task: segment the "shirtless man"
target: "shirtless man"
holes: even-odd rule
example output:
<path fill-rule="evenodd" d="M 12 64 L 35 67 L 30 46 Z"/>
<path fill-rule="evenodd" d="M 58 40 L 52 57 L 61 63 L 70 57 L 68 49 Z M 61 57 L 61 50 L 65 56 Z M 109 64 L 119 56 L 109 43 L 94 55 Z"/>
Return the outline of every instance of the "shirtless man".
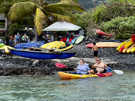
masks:
<path fill-rule="evenodd" d="M 101 61 L 99 58 L 96 58 L 96 62 L 92 67 L 94 70 L 95 72 L 96 70 L 97 74 L 106 72 L 107 65 L 102 62 Z"/>
<path fill-rule="evenodd" d="M 98 56 L 98 48 L 95 42 L 93 42 L 93 46 L 92 49 L 94 53 L 94 57 L 97 58 Z"/>

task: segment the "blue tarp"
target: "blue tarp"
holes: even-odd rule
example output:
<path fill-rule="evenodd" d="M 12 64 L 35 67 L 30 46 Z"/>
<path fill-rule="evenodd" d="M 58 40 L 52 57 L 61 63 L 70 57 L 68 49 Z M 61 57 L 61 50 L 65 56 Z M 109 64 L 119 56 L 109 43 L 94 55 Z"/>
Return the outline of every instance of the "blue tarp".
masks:
<path fill-rule="evenodd" d="M 39 41 L 37 42 L 32 42 L 24 43 L 20 43 L 15 46 L 16 49 L 24 49 L 34 47 L 34 48 L 38 48 L 42 45 L 46 43 L 43 41 Z"/>

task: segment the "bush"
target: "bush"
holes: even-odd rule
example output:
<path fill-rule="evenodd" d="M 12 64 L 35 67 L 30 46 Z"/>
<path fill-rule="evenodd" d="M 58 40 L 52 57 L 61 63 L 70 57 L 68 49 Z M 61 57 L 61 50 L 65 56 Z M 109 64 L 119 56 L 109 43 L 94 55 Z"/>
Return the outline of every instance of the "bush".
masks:
<path fill-rule="evenodd" d="M 130 33 L 125 33 L 121 34 L 116 34 L 115 40 L 116 39 L 128 39 L 132 36 L 131 35 Z"/>
<path fill-rule="evenodd" d="M 92 22 L 91 15 L 91 11 L 86 11 L 88 12 L 85 12 L 81 14 L 75 14 L 73 15 L 74 23 L 77 25 L 82 26 L 80 27 L 84 28 L 88 27 L 90 21 L 91 22 Z"/>
<path fill-rule="evenodd" d="M 92 17 L 93 21 L 97 23 L 101 23 L 104 22 L 109 21 L 114 18 L 119 16 L 124 17 L 133 16 L 135 13 L 135 1 L 133 0 L 108 0 L 107 3 L 103 4 L 102 4 L 98 6 L 94 9 L 93 9 L 92 13 Z"/>
<path fill-rule="evenodd" d="M 100 26 L 101 29 L 107 32 L 112 32 L 117 33 L 116 37 L 119 38 L 128 38 L 130 35 L 131 34 L 135 32 L 135 16 L 131 16 L 129 17 L 119 17 L 115 18 L 110 21 L 102 23 Z"/>
<path fill-rule="evenodd" d="M 86 35 L 89 36 L 93 35 L 95 30 L 92 29 L 94 29 L 98 26 L 93 22 L 91 14 L 91 11 L 90 10 L 81 14 L 75 14 L 74 17 L 75 21 L 74 19 L 76 25 L 78 25 L 85 29 L 87 31 Z"/>
<path fill-rule="evenodd" d="M 20 29 L 21 25 L 17 23 L 12 23 L 14 24 L 10 24 L 8 31 L 9 35 L 13 34 L 12 35 L 19 30 L 17 29 Z"/>

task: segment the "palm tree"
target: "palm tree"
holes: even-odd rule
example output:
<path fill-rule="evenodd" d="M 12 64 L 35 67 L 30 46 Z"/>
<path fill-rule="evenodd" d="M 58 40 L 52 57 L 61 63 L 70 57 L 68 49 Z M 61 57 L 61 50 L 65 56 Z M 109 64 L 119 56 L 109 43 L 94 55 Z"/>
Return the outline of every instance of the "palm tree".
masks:
<path fill-rule="evenodd" d="M 48 25 L 48 24 L 52 19 L 53 17 L 53 20 L 61 20 L 73 22 L 73 21 L 72 17 L 73 13 L 78 12 L 82 12 L 84 11 L 81 7 L 77 2 L 77 0 L 60 0 L 60 2 L 54 3 L 49 4 L 47 3 L 43 0 L 37 0 L 36 2 L 34 1 L 35 2 L 30 1 L 26 2 L 19 2 L 12 5 L 9 11 L 8 15 L 9 19 L 11 22 L 15 22 L 19 21 L 23 18 L 27 16 L 32 15 L 34 18 L 34 22 L 38 35 L 40 35 L 42 31 L 43 25 Z"/>

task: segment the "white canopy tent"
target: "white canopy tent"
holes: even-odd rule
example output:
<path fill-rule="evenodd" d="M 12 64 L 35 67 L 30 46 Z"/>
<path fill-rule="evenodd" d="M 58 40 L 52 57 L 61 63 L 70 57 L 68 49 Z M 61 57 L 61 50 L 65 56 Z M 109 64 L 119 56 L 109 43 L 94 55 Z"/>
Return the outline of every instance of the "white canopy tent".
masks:
<path fill-rule="evenodd" d="M 68 22 L 64 22 L 66 21 L 62 22 L 56 22 L 49 26 L 43 29 L 43 31 L 76 31 L 80 29 L 81 29 L 81 27 Z"/>

